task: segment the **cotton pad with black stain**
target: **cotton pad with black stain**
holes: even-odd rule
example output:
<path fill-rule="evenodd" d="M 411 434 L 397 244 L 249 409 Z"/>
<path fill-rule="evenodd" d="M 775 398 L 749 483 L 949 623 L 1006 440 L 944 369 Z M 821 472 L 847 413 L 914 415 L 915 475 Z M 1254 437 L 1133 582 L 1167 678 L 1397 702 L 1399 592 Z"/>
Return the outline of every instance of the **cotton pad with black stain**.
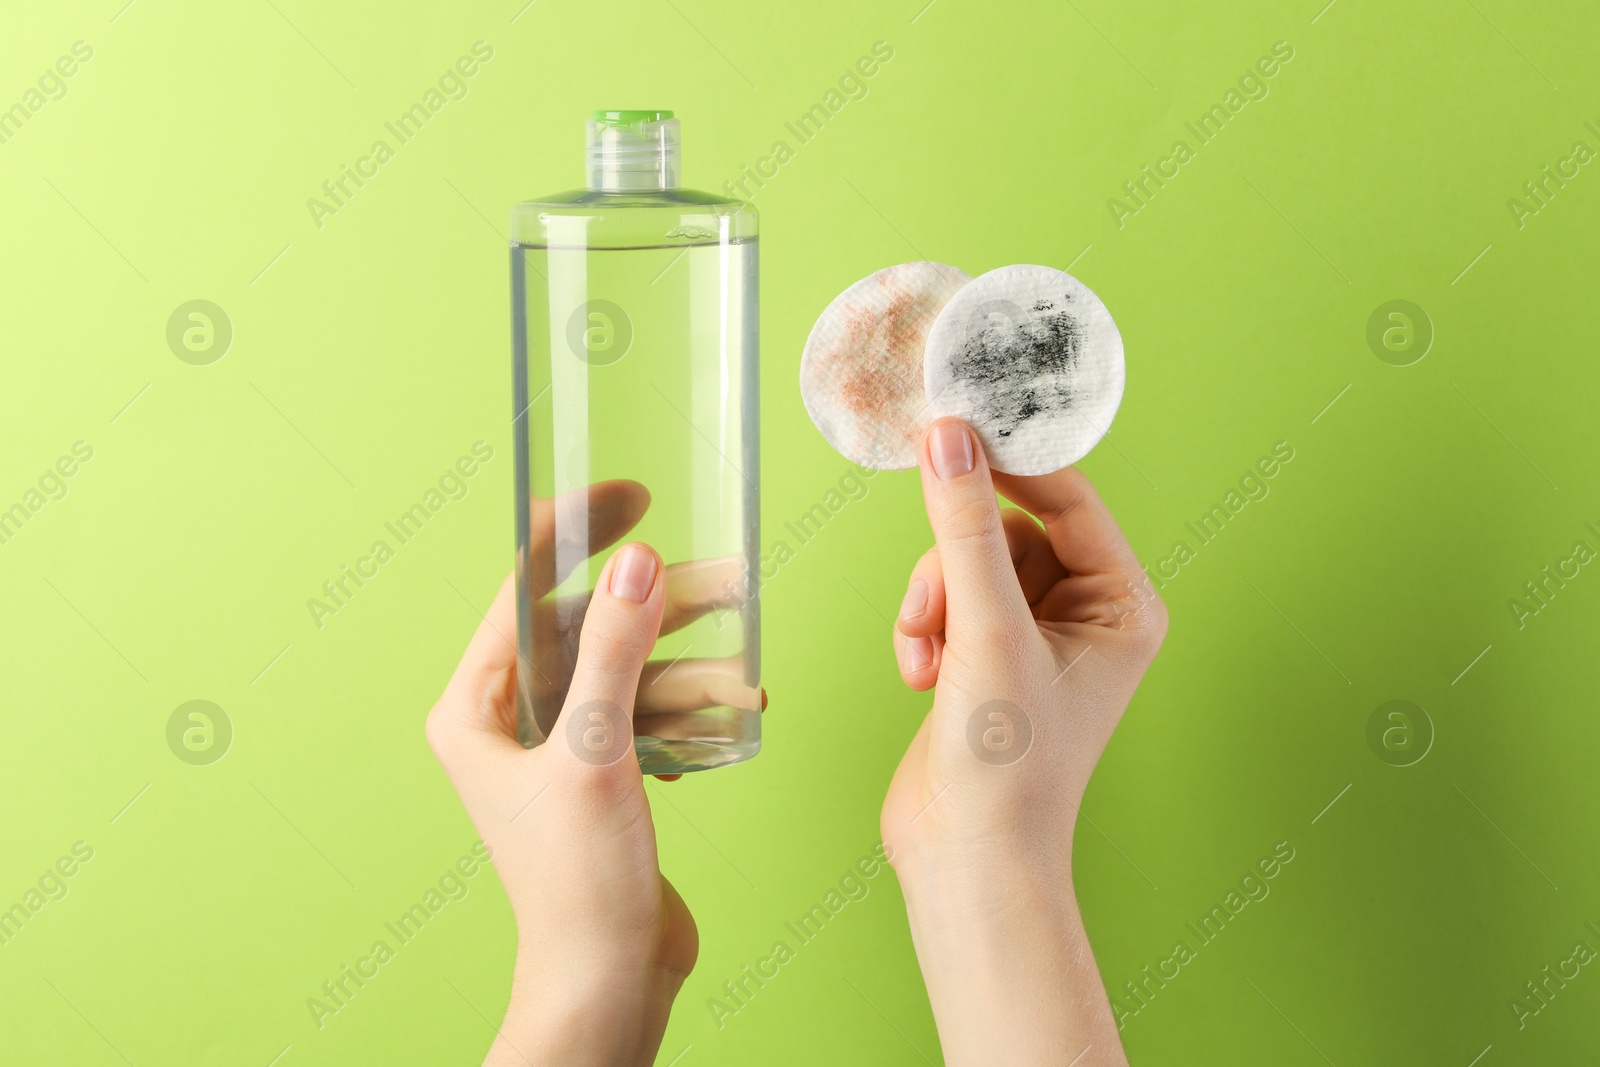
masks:
<path fill-rule="evenodd" d="M 976 430 L 992 467 L 1014 475 L 1040 475 L 1077 463 L 1108 432 L 1124 391 L 1125 371 L 1122 339 L 1108 310 L 1093 292 L 1069 274 L 1041 265 L 1013 265 L 983 274 L 956 294 L 943 308 L 930 332 L 924 359 L 925 385 L 931 417 L 959 416 Z"/>
<path fill-rule="evenodd" d="M 831 302 L 810 331 L 801 359 L 800 386 L 805 407 L 824 438 L 848 460 L 879 471 L 917 466 L 922 433 L 930 421 L 922 359 L 928 334 L 941 308 L 972 279 L 964 272 L 941 263 L 917 262 L 885 268 L 853 284 Z"/>

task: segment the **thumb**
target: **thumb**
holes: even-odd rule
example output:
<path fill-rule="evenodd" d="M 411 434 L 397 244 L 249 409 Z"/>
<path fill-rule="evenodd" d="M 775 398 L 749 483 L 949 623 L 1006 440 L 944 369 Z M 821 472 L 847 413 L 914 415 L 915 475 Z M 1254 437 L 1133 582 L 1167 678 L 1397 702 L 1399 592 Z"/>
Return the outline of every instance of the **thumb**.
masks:
<path fill-rule="evenodd" d="M 948 418 L 935 421 L 925 435 L 921 456 L 922 483 L 928 517 L 937 544 L 946 593 L 946 633 L 949 640 L 957 644 L 1008 630 L 1031 617 L 1015 572 L 986 458 L 974 433 L 960 419 Z"/>
<path fill-rule="evenodd" d="M 633 753 L 632 715 L 642 668 L 655 643 L 663 613 L 665 596 L 662 564 L 656 552 L 637 541 L 620 547 L 602 570 L 582 625 L 578 657 L 563 709 L 550 737 L 563 739 L 561 746 L 579 761 L 597 769 L 616 766 Z M 638 764 L 631 762 L 632 778 L 638 778 Z"/>

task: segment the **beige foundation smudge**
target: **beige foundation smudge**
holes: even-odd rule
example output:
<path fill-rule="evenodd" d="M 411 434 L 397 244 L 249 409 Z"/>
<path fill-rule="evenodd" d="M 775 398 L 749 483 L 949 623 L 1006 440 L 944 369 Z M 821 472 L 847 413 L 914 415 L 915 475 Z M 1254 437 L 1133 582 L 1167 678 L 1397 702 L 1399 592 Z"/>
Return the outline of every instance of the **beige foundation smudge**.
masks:
<path fill-rule="evenodd" d="M 972 279 L 959 269 L 938 263 L 920 262 L 885 268 L 855 283 L 831 302 L 810 332 L 801 360 L 800 385 L 806 409 L 824 438 L 845 457 L 865 467 L 883 470 L 916 467 L 922 433 L 931 419 L 924 378 L 923 355 L 929 332 L 944 305 Z"/>

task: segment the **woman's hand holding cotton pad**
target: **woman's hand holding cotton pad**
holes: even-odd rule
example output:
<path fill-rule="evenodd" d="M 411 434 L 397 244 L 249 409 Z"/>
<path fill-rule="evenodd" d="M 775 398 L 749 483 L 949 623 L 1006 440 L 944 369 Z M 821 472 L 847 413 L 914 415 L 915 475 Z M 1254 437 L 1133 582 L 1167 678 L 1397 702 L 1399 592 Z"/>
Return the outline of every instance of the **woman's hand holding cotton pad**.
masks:
<path fill-rule="evenodd" d="M 936 417 L 959 416 L 976 430 L 994 469 L 1017 475 L 1041 475 L 1076 463 L 1105 435 L 1120 403 L 1125 383 L 1124 345 L 1109 311 L 1092 291 L 1067 273 L 1035 264 L 1002 267 L 972 280 L 954 267 L 918 262 L 880 271 L 842 293 L 817 321 L 802 356 L 801 389 L 808 411 L 825 438 L 849 459 L 881 470 L 915 467 L 921 430 Z"/>

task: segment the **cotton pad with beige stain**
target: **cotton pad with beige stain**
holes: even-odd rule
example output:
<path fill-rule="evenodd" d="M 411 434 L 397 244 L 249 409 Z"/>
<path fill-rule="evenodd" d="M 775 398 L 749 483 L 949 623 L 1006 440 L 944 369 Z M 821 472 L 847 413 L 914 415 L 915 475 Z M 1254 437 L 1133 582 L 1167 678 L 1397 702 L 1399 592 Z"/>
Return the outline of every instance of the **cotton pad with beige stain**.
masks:
<path fill-rule="evenodd" d="M 972 279 L 957 268 L 938 263 L 916 262 L 885 268 L 855 283 L 831 302 L 812 328 L 802 355 L 800 377 L 801 395 L 811 419 L 828 442 L 845 457 L 862 466 L 883 471 L 917 467 L 922 433 L 931 420 L 922 361 L 928 335 L 943 306 Z"/>

